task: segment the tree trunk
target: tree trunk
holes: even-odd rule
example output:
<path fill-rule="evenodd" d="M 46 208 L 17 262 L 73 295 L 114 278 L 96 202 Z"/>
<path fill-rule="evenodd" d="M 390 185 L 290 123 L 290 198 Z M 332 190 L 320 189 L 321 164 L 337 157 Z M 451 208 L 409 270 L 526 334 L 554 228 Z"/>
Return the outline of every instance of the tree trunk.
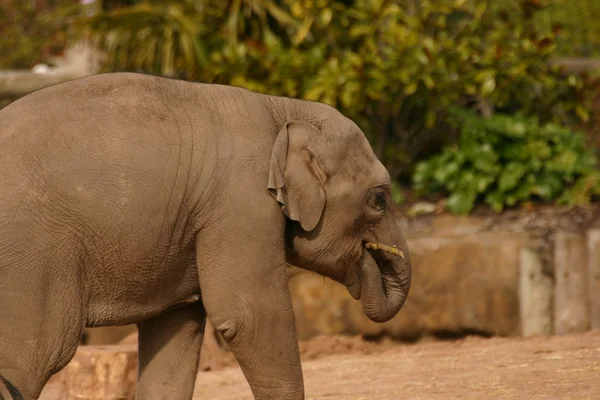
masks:
<path fill-rule="evenodd" d="M 6 71 L 0 71 L 0 99 L 17 99 L 39 89 L 69 80 L 75 79 L 81 77 L 76 74 L 62 73 L 36 73 L 29 71 L 4 70 Z"/>
<path fill-rule="evenodd" d="M 98 72 L 104 60 L 105 55 L 100 52 L 87 42 L 80 42 L 66 49 L 64 58 L 57 60 L 57 66 L 53 68 L 47 68 L 47 71 L 41 72 L 35 72 L 28 70 L 0 70 L 0 100 L 13 100 L 45 87 L 71 80 L 94 74 Z"/>

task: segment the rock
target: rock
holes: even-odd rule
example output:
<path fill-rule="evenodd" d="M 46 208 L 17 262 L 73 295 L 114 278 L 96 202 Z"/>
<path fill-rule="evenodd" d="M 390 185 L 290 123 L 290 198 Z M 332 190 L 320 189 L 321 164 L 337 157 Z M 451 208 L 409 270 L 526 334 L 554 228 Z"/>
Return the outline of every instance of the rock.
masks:
<path fill-rule="evenodd" d="M 588 265 L 589 283 L 588 290 L 590 306 L 590 319 L 591 329 L 596 330 L 600 330 L 600 229 L 595 229 L 588 232 L 588 249 Z"/>
<path fill-rule="evenodd" d="M 298 336 L 300 340 L 308 339 L 322 334 L 346 333 L 350 327 L 349 315 L 348 310 L 354 300 L 348 294 L 346 288 L 329 279 L 308 271 L 300 270 L 288 281 L 291 292 Z"/>
<path fill-rule="evenodd" d="M 424 214 L 430 214 L 435 212 L 436 210 L 436 205 L 430 202 L 426 202 L 422 201 L 424 202 L 418 202 L 412 205 L 407 212 L 409 216 L 414 216 Z"/>
<path fill-rule="evenodd" d="M 451 237 L 423 238 L 409 242 L 413 267 L 413 281 L 406 308 L 387 324 L 404 330 L 415 322 L 423 334 L 458 334 L 474 332 L 491 335 L 512 335 L 519 332 L 518 283 L 519 260 L 520 250 L 527 241 L 527 236 L 504 233 L 478 233 L 480 234 Z"/>
<path fill-rule="evenodd" d="M 554 332 L 560 335 L 564 334 L 584 332 L 589 329 L 588 281 L 589 277 L 588 270 L 587 245 L 585 236 L 580 234 L 558 232 L 555 236 L 555 282 L 554 305 Z"/>
<path fill-rule="evenodd" d="M 544 273 L 544 269 L 541 261 L 537 254 L 532 250 L 528 248 L 522 248 L 520 256 L 520 268 L 519 291 L 520 311 L 521 333 L 524 336 L 543 335 L 550 335 L 552 332 L 552 312 L 553 290 L 553 282 L 551 277 Z"/>
<path fill-rule="evenodd" d="M 489 223 L 486 219 L 469 216 L 439 215 L 433 220 L 432 229 L 436 236 L 457 236 L 475 234 L 485 230 Z"/>
<path fill-rule="evenodd" d="M 119 343 L 119 344 L 124 345 L 133 345 L 133 344 L 137 345 L 138 343 L 138 332 L 136 331 L 134 331 L 122 339 Z"/>
<path fill-rule="evenodd" d="M 116 346 L 80 346 L 75 356 L 60 374 L 63 386 L 64 400 L 133 400 L 135 396 L 135 391 L 137 376 L 137 348 L 133 345 L 126 345 Z"/>

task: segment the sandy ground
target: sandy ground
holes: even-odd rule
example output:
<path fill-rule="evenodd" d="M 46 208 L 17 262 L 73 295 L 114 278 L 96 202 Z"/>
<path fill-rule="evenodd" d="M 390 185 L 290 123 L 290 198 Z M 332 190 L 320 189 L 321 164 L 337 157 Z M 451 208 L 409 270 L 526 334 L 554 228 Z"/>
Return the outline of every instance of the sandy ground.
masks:
<path fill-rule="evenodd" d="M 600 399 L 600 330 L 579 335 L 525 338 L 473 338 L 452 342 L 440 342 L 410 345 L 374 344 L 355 338 L 322 338 L 301 345 L 307 399 L 355 400 L 364 399 L 410 399 L 421 400 L 472 399 L 578 399 Z M 234 360 L 228 357 L 220 369 L 199 373 L 194 400 L 218 399 L 223 400 L 252 399 L 249 387 Z M 55 387 L 51 384 L 42 400 L 53 400 Z"/>

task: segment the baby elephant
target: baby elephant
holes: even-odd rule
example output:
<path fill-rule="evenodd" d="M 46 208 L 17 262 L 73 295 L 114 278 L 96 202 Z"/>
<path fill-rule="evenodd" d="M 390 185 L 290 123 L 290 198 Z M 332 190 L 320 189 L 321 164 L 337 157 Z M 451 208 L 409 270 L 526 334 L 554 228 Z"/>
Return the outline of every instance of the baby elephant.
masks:
<path fill-rule="evenodd" d="M 380 323 L 389 320 L 402 308 L 412 279 L 409 252 L 390 197 L 390 177 L 358 126 L 331 107 L 317 103 L 270 96 L 228 86 L 193 83 L 132 73 L 100 74 L 52 86 L 24 97 L 0 110 L 0 381 L 15 399 L 37 399 L 47 380 L 72 360 L 84 327 L 137 324 L 139 331 L 139 370 L 137 399 L 191 400 L 206 317 L 221 333 L 237 359 L 256 399 L 304 399 L 304 387 L 285 263 L 308 269 L 344 284 L 354 299 L 360 299 L 367 317 Z"/>

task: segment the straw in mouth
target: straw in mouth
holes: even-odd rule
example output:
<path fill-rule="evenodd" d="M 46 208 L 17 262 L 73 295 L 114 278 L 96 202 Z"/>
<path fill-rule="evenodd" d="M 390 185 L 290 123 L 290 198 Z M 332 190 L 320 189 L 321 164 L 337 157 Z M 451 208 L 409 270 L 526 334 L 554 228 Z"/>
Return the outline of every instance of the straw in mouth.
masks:
<path fill-rule="evenodd" d="M 384 251 L 385 252 L 399 257 L 404 258 L 404 256 L 403 252 L 397 249 L 395 245 L 389 246 L 383 244 L 372 242 L 368 242 L 364 245 L 367 249 Z"/>

